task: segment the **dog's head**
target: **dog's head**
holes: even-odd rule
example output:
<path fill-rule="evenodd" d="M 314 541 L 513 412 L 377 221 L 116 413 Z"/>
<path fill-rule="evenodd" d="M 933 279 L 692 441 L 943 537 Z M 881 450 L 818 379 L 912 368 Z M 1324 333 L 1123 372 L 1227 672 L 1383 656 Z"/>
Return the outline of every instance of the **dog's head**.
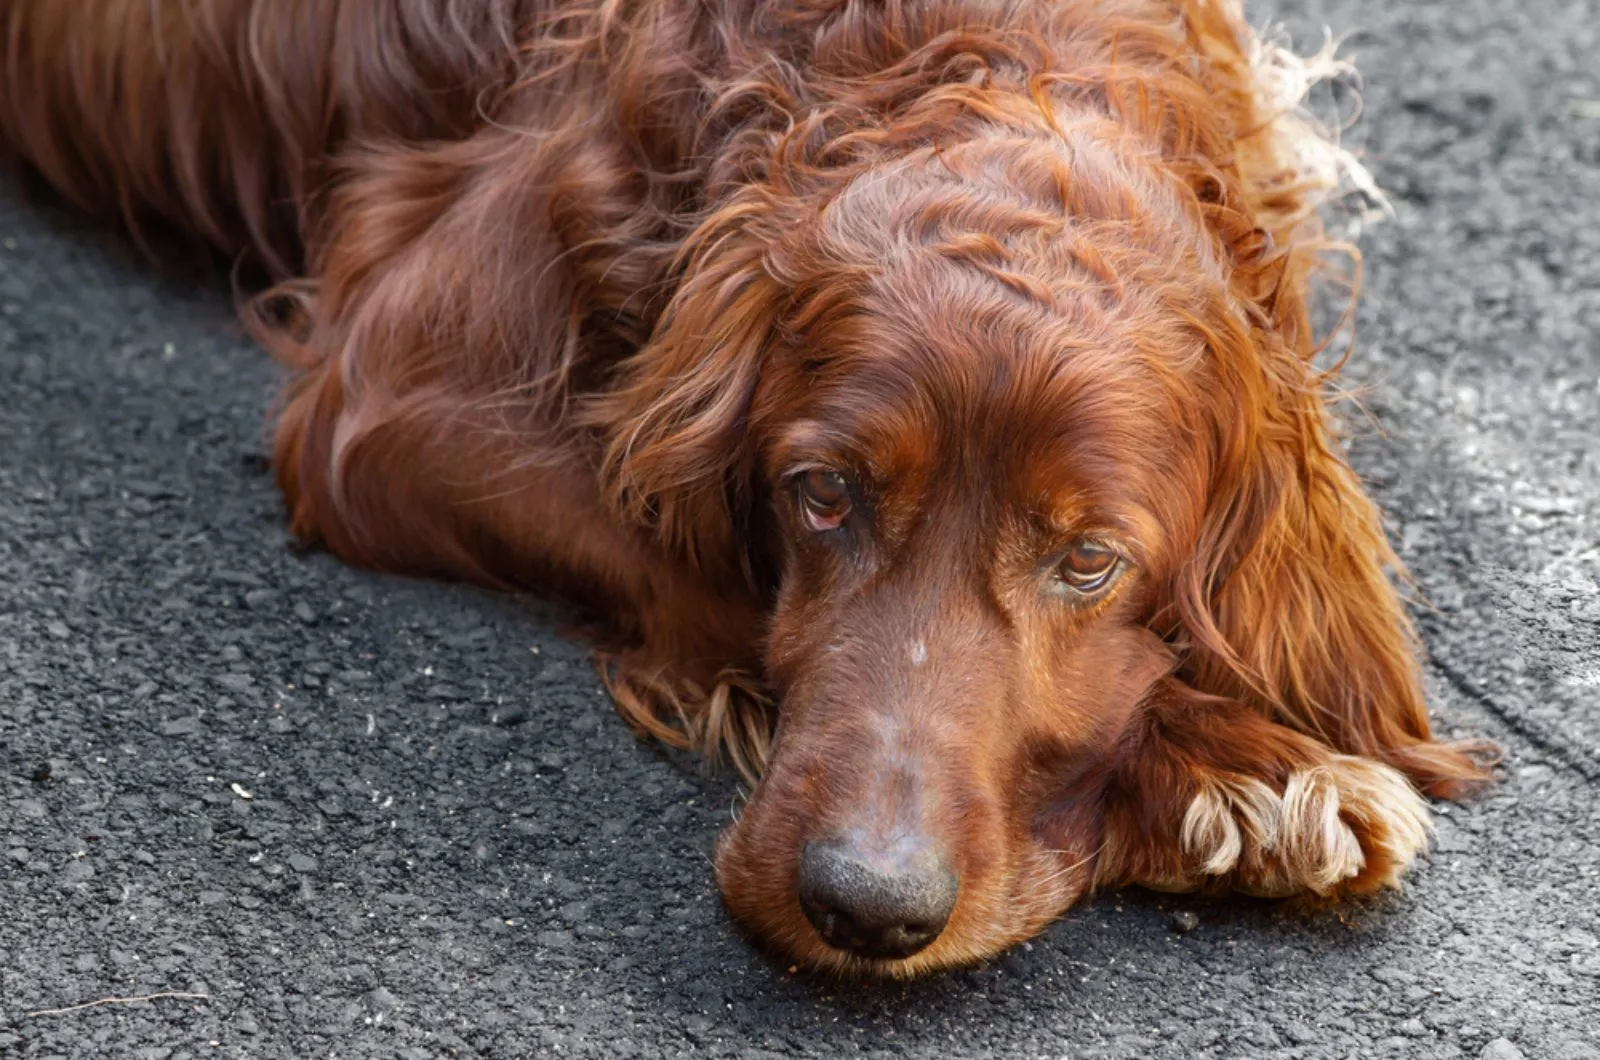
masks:
<path fill-rule="evenodd" d="M 1105 834 L 1102 800 L 1129 763 L 1129 731 L 1150 691 L 1163 682 L 1341 716 L 1346 691 L 1409 681 L 1398 616 L 1383 587 L 1369 505 L 1328 445 L 1304 333 L 1303 258 L 1278 250 L 1254 226 L 1235 175 L 1167 166 L 1116 120 L 1095 114 L 1044 135 L 996 133 L 947 146 L 892 149 L 842 183 L 812 196 L 755 187 L 711 222 L 678 296 L 621 392 L 629 407 L 610 467 L 620 490 L 691 555 L 756 549 L 754 568 L 774 571 L 764 670 L 781 707 L 766 777 L 717 845 L 717 876 L 732 913 L 761 938 L 809 964 L 896 975 L 973 960 L 1034 933 L 1093 885 L 1125 880 L 1139 836 Z M 1355 673 L 1339 673 L 1340 658 L 1364 656 Z"/>

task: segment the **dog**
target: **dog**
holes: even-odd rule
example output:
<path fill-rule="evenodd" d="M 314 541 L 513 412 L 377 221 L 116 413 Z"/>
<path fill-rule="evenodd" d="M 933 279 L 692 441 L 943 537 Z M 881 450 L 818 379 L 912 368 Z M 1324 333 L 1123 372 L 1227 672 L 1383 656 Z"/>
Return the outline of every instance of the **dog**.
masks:
<path fill-rule="evenodd" d="M 1487 780 L 1486 745 L 1436 741 L 1380 515 L 1340 452 L 1308 299 L 1330 248 L 1318 205 L 1369 182 L 1360 166 L 1295 110 L 1308 82 L 1341 69 L 1329 51 L 1303 61 L 1252 33 L 1235 0 L 335 0 L 8 0 L 0 14 L 0 140 L 76 206 L 121 222 L 141 241 L 174 230 L 250 266 L 269 282 L 244 308 L 254 335 L 293 372 L 276 414 L 274 463 L 295 535 L 362 567 L 541 591 L 593 626 L 598 660 L 623 716 L 641 732 L 731 763 L 755 786 L 715 848 L 715 872 L 729 912 L 757 941 L 801 965 L 902 978 L 980 960 L 1038 932 L 1084 895 L 1122 886 L 1340 898 L 1394 886 L 1428 841 L 1427 797 L 1462 798 Z"/>

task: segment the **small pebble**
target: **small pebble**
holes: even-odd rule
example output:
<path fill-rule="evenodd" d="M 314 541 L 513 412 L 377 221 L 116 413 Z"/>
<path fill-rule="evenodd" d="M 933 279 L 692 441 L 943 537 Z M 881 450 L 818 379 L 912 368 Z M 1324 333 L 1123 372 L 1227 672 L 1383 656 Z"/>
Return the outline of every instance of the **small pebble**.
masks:
<path fill-rule="evenodd" d="M 289 866 L 298 873 L 311 873 L 316 871 L 318 867 L 318 861 L 313 857 L 298 853 L 289 855 L 287 859 Z"/>
<path fill-rule="evenodd" d="M 1508 1039 L 1501 1037 L 1488 1042 L 1479 1054 L 1479 1060 L 1525 1060 L 1525 1055 L 1519 1048 Z"/>
<path fill-rule="evenodd" d="M 1298 1023 L 1293 1023 L 1284 1028 L 1285 1035 L 1296 1045 L 1308 1045 L 1318 1041 L 1320 1036 L 1316 1030 L 1306 1025 Z"/>
<path fill-rule="evenodd" d="M 1187 934 L 1195 930 L 1199 924 L 1199 918 L 1194 912 L 1187 910 L 1180 910 L 1171 914 L 1169 921 L 1169 927 L 1175 933 L 1182 935 Z"/>
<path fill-rule="evenodd" d="M 244 595 L 245 606 L 253 610 L 259 610 L 272 606 L 280 597 L 280 593 L 271 589 L 254 589 L 247 591 Z"/>
<path fill-rule="evenodd" d="M 1387 986 L 1394 987 L 1413 984 L 1417 981 L 1415 974 L 1399 967 L 1388 965 L 1375 967 L 1370 973 L 1373 978 Z"/>
<path fill-rule="evenodd" d="M 386 1012 L 399 1006 L 399 999 L 384 987 L 380 986 L 368 992 L 365 997 L 368 1006 L 375 1012 Z"/>

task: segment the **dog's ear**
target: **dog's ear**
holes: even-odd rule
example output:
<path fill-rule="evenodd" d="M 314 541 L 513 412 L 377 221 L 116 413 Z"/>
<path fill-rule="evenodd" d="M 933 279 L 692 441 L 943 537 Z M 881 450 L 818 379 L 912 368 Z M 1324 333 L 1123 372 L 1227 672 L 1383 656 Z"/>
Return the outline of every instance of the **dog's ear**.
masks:
<path fill-rule="evenodd" d="M 1325 410 L 1322 375 L 1313 367 L 1302 313 L 1290 313 L 1268 326 L 1239 326 L 1230 350 L 1218 354 L 1236 375 L 1232 384 L 1217 389 L 1230 397 L 1214 414 L 1220 447 L 1197 545 L 1174 585 L 1174 603 L 1188 651 L 1179 676 L 1196 689 L 1253 704 L 1267 714 L 1344 752 L 1380 758 L 1407 773 L 1426 793 L 1458 796 L 1486 779 L 1472 747 L 1434 742 L 1422 693 L 1414 633 L 1393 579 L 1405 575 L 1385 536 L 1379 513 L 1340 451 Z"/>
<path fill-rule="evenodd" d="M 610 502 L 629 520 L 651 528 L 668 545 L 705 569 L 743 560 L 735 538 L 751 502 L 752 454 L 747 443 L 747 419 L 782 305 L 783 290 L 764 267 L 764 255 L 772 245 L 765 206 L 753 193 L 728 205 L 705 222 L 689 243 L 696 248 L 683 262 L 681 278 L 649 341 L 624 365 L 614 387 L 587 407 L 584 418 L 599 428 L 606 442 L 602 475 Z"/>
<path fill-rule="evenodd" d="M 313 241 L 312 280 L 286 282 L 256 301 L 253 332 L 293 373 L 277 422 L 275 465 L 296 536 L 325 545 L 350 563 L 501 584 L 518 579 L 516 542 L 530 531 L 519 520 L 518 497 L 537 487 L 548 498 L 556 475 L 534 463 L 556 448 L 549 425 L 562 398 L 578 330 L 570 324 L 584 272 L 551 234 L 551 198 L 529 191 L 586 178 L 590 202 L 602 198 L 598 165 L 587 164 L 582 152 L 529 152 L 522 138 L 495 130 L 474 139 L 439 145 L 392 144 L 347 152 Z"/>

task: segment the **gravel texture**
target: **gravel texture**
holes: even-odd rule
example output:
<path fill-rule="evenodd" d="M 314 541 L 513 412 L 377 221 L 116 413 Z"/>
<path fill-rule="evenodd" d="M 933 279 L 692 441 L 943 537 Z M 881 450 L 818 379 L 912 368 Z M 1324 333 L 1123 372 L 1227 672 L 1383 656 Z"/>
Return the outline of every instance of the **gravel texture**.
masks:
<path fill-rule="evenodd" d="M 549 608 L 466 588 L 374 576 L 289 549 L 262 446 L 276 370 L 238 334 L 222 284 L 157 279 L 118 243 L 10 184 L 0 185 L 0 905 L 0 1056 L 236 1057 L 655 1056 L 1600 1058 L 1600 59 L 1600 6 L 1587 2 L 1321 0 L 1289 6 L 1297 26 L 1364 30 L 1351 42 L 1369 81 L 1360 140 L 1399 217 L 1366 233 L 1368 288 L 1350 380 L 1363 389 L 1354 458 L 1384 504 L 1429 609 L 1419 611 L 1440 727 L 1504 742 L 1504 782 L 1472 806 L 1441 806 L 1435 851 L 1400 897 L 1326 916 L 1245 900 L 1208 903 L 1130 891 L 1076 910 L 1041 938 L 977 969 L 909 985 L 845 985 L 792 974 L 742 942 L 719 907 L 707 856 L 734 790 L 629 737 Z M 201 994 L 44 1012 L 104 998 Z"/>

